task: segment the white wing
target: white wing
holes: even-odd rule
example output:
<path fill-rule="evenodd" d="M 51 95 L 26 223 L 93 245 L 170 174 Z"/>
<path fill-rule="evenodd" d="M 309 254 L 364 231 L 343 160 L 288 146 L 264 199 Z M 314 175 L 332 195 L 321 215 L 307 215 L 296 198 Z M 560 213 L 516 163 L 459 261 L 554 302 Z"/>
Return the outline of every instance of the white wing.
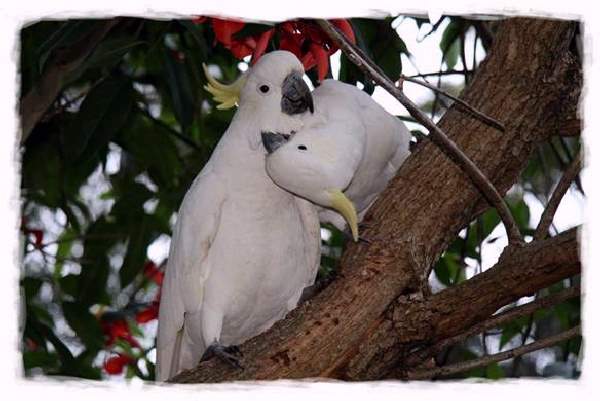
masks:
<path fill-rule="evenodd" d="M 409 149 L 410 133 L 403 122 L 391 115 L 368 95 L 357 87 L 333 80 L 325 80 L 321 86 L 314 91 L 315 103 L 323 109 L 331 109 L 326 118 L 331 119 L 359 118 L 364 128 L 366 139 L 366 145 L 365 152 L 350 185 L 344 192 L 354 203 L 358 213 L 360 222 L 370 207 L 410 153 Z M 339 214 L 330 210 L 320 210 L 319 215 L 321 222 L 329 222 L 341 229 L 345 228 L 346 222 Z M 352 130 L 345 133 L 349 135 L 356 135 L 359 130 Z"/>
<path fill-rule="evenodd" d="M 196 313 L 201 308 L 204 283 L 210 271 L 207 259 L 211 244 L 218 230 L 222 206 L 225 198 L 222 185 L 214 173 L 209 162 L 195 180 L 185 196 L 179 211 L 177 223 L 173 233 L 169 255 L 161 296 L 158 327 L 156 376 L 158 381 L 165 381 L 181 370 L 182 358 L 189 357 L 190 350 L 181 350 L 184 346 L 183 331 L 185 313 Z M 199 348 L 192 353 L 201 355 L 203 345 L 196 342 L 194 346 Z"/>

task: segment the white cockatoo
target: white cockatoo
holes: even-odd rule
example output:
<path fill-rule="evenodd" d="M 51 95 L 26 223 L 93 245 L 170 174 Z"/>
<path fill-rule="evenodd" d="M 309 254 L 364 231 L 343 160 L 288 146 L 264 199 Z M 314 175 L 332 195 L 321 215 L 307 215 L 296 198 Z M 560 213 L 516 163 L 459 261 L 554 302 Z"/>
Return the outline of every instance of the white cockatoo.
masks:
<path fill-rule="evenodd" d="M 271 153 L 267 158 L 266 168 L 269 175 L 279 186 L 324 208 L 319 213 L 321 222 L 329 222 L 343 231 L 347 221 L 354 239 L 357 240 L 357 226 L 379 194 L 387 185 L 409 154 L 410 133 L 403 122 L 388 113 L 366 93 L 354 86 L 333 80 L 325 80 L 313 93 L 316 111 L 314 116 L 305 116 L 306 122 L 303 129 L 292 135 L 265 131 L 262 135 L 264 147 Z"/>
<path fill-rule="evenodd" d="M 304 115 L 314 111 L 310 90 L 303 80 L 304 68 L 292 52 L 276 51 L 265 55 L 232 85 L 223 85 L 209 77 L 208 89 L 224 108 L 238 104 L 238 109 L 229 127 L 222 137 L 209 160 L 196 178 L 184 198 L 173 234 L 160 303 L 157 346 L 157 380 L 164 381 L 181 371 L 195 366 L 201 359 L 216 355 L 236 365 L 238 360 L 232 347 L 264 331 L 296 306 L 304 288 L 314 283 L 320 260 L 319 216 L 311 203 L 276 186 L 265 171 L 265 150 L 261 141 L 261 131 L 290 132 L 302 130 Z"/>

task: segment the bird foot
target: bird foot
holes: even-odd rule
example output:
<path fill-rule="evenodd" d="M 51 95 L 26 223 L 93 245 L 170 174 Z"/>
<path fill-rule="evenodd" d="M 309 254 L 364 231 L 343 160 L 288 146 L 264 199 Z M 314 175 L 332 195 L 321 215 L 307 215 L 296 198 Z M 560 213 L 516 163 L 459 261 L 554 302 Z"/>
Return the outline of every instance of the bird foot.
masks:
<path fill-rule="evenodd" d="M 242 355 L 241 351 L 237 345 L 228 346 L 224 346 L 220 344 L 215 342 L 208 347 L 201 358 L 200 362 L 216 357 L 234 368 L 243 369 L 241 363 L 241 359 Z"/>

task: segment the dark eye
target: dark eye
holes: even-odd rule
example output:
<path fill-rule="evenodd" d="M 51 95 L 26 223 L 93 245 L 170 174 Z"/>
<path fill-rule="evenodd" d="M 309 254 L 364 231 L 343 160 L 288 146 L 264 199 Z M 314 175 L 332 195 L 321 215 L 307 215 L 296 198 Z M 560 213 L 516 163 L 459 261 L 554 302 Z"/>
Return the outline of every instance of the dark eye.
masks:
<path fill-rule="evenodd" d="M 307 149 L 308 148 L 304 145 L 298 145 L 297 149 L 302 151 L 306 151 Z"/>
<path fill-rule="evenodd" d="M 268 85 L 261 85 L 259 88 L 259 90 L 263 93 L 267 93 L 269 90 L 270 89 Z"/>

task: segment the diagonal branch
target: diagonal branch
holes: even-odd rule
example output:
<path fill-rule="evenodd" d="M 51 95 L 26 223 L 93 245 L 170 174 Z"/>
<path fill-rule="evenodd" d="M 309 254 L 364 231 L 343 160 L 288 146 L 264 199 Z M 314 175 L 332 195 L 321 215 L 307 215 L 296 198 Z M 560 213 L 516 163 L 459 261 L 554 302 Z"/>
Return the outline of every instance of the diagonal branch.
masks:
<path fill-rule="evenodd" d="M 470 178 L 487 201 L 496 208 L 507 232 L 509 243 L 522 243 L 522 237 L 517 225 L 507 205 L 498 191 L 490 181 L 474 163 L 474 162 L 459 149 L 455 142 L 448 138 L 446 134 L 430 119 L 398 88 L 386 77 L 384 72 L 365 55 L 362 50 L 347 40 L 345 36 L 332 24 L 325 20 L 318 20 L 317 23 L 342 50 L 352 62 L 376 83 L 381 86 L 399 101 L 418 122 L 428 129 L 431 140 L 445 152 Z"/>
<path fill-rule="evenodd" d="M 581 335 L 581 326 L 579 325 L 559 334 L 542 339 L 526 345 L 515 348 L 514 349 L 483 357 L 433 369 L 421 370 L 412 372 L 408 372 L 405 378 L 411 380 L 426 380 L 440 377 L 449 376 L 469 371 L 473 369 L 486 366 L 492 363 L 514 358 L 522 355 L 542 349 L 554 346 L 562 342 Z"/>
<path fill-rule="evenodd" d="M 424 78 L 441 76 L 452 75 L 464 75 L 465 71 L 461 70 L 449 69 L 451 70 L 441 70 L 437 72 L 427 73 L 421 73 L 410 76 L 409 78 Z M 466 72 L 468 73 L 472 73 L 475 71 L 471 70 L 467 70 Z"/>
<path fill-rule="evenodd" d="M 88 34 L 84 36 L 77 42 L 68 48 L 63 50 L 57 51 L 37 84 L 24 95 L 21 101 L 20 110 L 22 129 L 21 143 L 25 141 L 35 126 L 42 117 L 48 108 L 54 101 L 62 89 L 63 83 L 67 75 L 79 67 L 114 26 L 119 23 L 120 19 L 114 18 L 112 19 L 98 22 L 96 27 Z"/>
<path fill-rule="evenodd" d="M 490 317 L 500 308 L 523 297 L 532 294 L 557 282 L 580 273 L 577 239 L 577 229 L 571 229 L 554 237 L 521 245 L 506 247 L 495 266 L 457 285 L 448 288 L 424 299 L 414 299 L 409 296 L 401 296 L 392 304 L 385 320 L 377 327 L 372 329 L 368 342 L 381 343 L 386 345 L 364 352 L 358 352 L 349 363 L 351 367 L 349 373 L 354 377 L 378 378 L 379 372 L 385 372 L 394 369 L 399 372 L 392 376 L 402 376 L 407 367 L 403 359 L 408 352 L 418 346 L 433 344 L 458 335 Z"/>
<path fill-rule="evenodd" d="M 426 82 L 416 79 L 402 75 L 399 81 L 403 81 L 402 80 L 417 84 L 439 93 L 448 98 L 454 101 L 464 108 L 467 112 L 471 114 L 485 123 L 503 132 L 506 130 L 503 124 L 497 120 L 492 118 L 477 110 L 472 106 L 468 103 L 461 99 L 441 89 Z"/>
<path fill-rule="evenodd" d="M 514 320 L 522 316 L 530 315 L 541 309 L 553 307 L 567 300 L 580 296 L 581 288 L 578 286 L 573 286 L 554 294 L 543 297 L 529 303 L 509 309 L 491 317 L 475 325 L 458 335 L 443 340 L 433 345 L 409 355 L 403 363 L 407 366 L 417 366 L 427 359 L 437 354 L 447 347 L 463 341 L 475 334 L 483 332 Z"/>
<path fill-rule="evenodd" d="M 581 169 L 581 151 L 566 170 L 559 181 L 542 215 L 533 237 L 536 240 L 542 239 L 546 237 L 549 228 L 562 199 Z"/>

